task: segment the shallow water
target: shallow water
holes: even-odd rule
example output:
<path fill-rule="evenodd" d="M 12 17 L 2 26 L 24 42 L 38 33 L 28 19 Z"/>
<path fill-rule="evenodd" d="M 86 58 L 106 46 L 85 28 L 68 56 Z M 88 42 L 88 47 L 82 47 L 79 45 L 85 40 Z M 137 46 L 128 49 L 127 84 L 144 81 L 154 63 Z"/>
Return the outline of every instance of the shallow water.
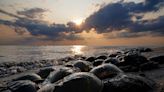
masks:
<path fill-rule="evenodd" d="M 24 62 L 40 60 L 51 59 L 57 59 L 62 58 L 67 56 L 80 55 L 92 55 L 96 53 L 100 53 L 111 52 L 117 50 L 118 50 L 119 47 L 113 47 L 109 46 L 101 47 L 93 47 L 78 45 L 79 46 L 75 45 L 77 46 L 0 46 L 0 63 L 5 62 Z"/>
<path fill-rule="evenodd" d="M 50 59 L 58 59 L 69 56 L 80 55 L 85 55 L 85 56 L 98 54 L 103 53 L 111 53 L 124 48 L 132 48 L 134 47 L 116 46 L 88 46 L 78 45 L 74 45 L 72 46 L 0 46 L 0 63 L 5 62 L 25 62 L 34 61 Z"/>

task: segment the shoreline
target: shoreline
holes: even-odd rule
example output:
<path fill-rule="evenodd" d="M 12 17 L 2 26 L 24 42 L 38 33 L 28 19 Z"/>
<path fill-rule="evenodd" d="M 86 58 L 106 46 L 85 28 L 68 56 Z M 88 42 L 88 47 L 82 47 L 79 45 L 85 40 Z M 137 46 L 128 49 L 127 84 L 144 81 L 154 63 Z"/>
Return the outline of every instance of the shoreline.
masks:
<path fill-rule="evenodd" d="M 64 67 L 65 63 L 75 60 L 85 60 L 90 57 L 92 57 L 92 56 L 88 56 L 74 55 L 76 56 L 71 57 L 73 56 L 62 58 L 57 60 L 53 59 L 47 60 L 34 61 L 28 62 L 8 62 L 0 63 L 0 87 L 5 83 L 11 81 L 11 80 L 27 73 L 37 73 L 40 69 L 48 67 L 52 67 L 57 68 L 61 66 L 62 67 Z M 126 73 L 128 74 L 128 73 L 132 74 L 139 75 L 149 78 L 153 80 L 160 86 L 160 91 L 158 92 L 163 92 L 164 90 L 164 64 L 150 63 L 150 65 L 153 65 L 153 67 L 150 66 L 150 68 L 148 65 L 148 69 L 143 68 L 143 66 L 141 67 L 136 67 L 132 65 L 130 65 L 130 67 L 127 65 L 115 65 L 117 66 L 121 69 Z M 157 53 L 161 53 L 157 55 L 164 55 L 164 47 L 160 48 L 154 48 L 153 47 L 152 52 L 149 48 L 146 52 L 146 50 L 140 53 L 149 60 L 150 57 L 156 55 Z M 110 54 L 113 55 L 118 54 L 115 56 L 119 56 L 119 54 L 132 52 L 133 54 L 136 50 L 137 52 L 139 48 L 135 48 L 131 49 L 128 49 L 120 51 L 117 52 L 119 53 Z M 106 54 L 100 54 L 101 58 Z M 142 68 L 146 70 L 141 70 Z M 133 69 L 131 70 L 129 72 L 129 69 Z M 98 55 L 97 56 L 93 56 L 96 57 L 100 55 Z M 142 65 L 142 62 L 140 62 L 141 64 Z M 143 64 L 144 66 L 144 62 Z M 146 64 L 148 63 L 145 63 Z M 149 62 L 148 64 L 149 65 Z M 129 67 L 126 67 L 127 66 Z"/>

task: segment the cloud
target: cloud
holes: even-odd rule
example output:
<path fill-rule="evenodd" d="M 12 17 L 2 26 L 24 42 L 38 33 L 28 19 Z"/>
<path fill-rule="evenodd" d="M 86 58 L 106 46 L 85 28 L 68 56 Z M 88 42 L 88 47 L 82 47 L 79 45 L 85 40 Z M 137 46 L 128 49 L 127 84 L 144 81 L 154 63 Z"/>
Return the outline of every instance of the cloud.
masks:
<path fill-rule="evenodd" d="M 0 13 L 6 14 L 6 15 L 20 19 L 23 17 L 20 17 L 11 13 L 5 11 L 1 9 L 0 8 Z"/>
<path fill-rule="evenodd" d="M 30 9 L 25 9 L 22 11 L 17 11 L 17 14 L 22 15 L 28 18 L 34 19 L 35 18 L 42 18 L 44 14 L 43 13 L 48 11 L 48 10 L 40 8 L 32 8 Z"/>
<path fill-rule="evenodd" d="M 143 36 L 143 34 L 148 33 L 152 33 L 158 36 L 160 35 L 164 35 L 164 31 L 163 33 L 164 28 L 163 24 L 164 26 L 164 14 L 155 18 L 156 19 L 148 20 L 143 20 L 144 14 L 151 12 L 155 13 L 159 11 L 164 5 L 164 1 L 162 0 L 146 0 L 143 2 L 136 3 L 134 2 L 128 2 L 120 1 L 115 3 L 111 3 L 103 7 L 98 11 L 94 13 L 87 18 L 86 19 L 84 25 L 83 24 L 84 29 L 89 29 L 94 28 L 96 29 L 98 33 L 109 33 L 113 31 L 129 30 L 128 31 L 130 32 L 126 32 L 126 36 L 125 33 L 118 36 L 125 37 L 130 37 Z M 133 35 L 136 34 L 138 35 Z"/>
<path fill-rule="evenodd" d="M 0 20 L 0 24 L 7 26 L 13 29 L 15 33 L 19 36 L 25 36 L 28 32 L 29 37 L 25 39 L 23 39 L 29 43 L 39 42 L 38 43 L 48 42 L 65 41 L 73 41 L 77 40 L 90 42 L 96 40 L 92 38 L 96 37 L 101 37 L 96 39 L 105 39 L 104 37 L 111 39 L 116 38 L 114 39 L 121 38 L 134 38 L 147 35 L 148 36 L 164 36 L 164 14 L 160 14 L 156 17 L 150 18 L 145 19 L 145 15 L 151 13 L 159 13 L 160 9 L 164 7 L 164 1 L 162 0 L 146 0 L 143 2 L 137 2 L 139 3 L 131 2 L 126 2 L 122 0 L 121 1 L 113 3 L 111 3 L 101 6 L 99 10 L 95 12 L 86 18 L 85 22 L 83 23 L 81 27 L 77 27 L 75 23 L 73 22 L 69 22 L 65 25 L 66 24 L 58 24 L 56 23 L 50 24 L 45 21 L 42 20 L 43 14 L 49 10 L 38 8 L 25 9 L 21 11 L 16 11 L 17 14 L 13 14 L 6 11 L 0 9 L 0 13 L 2 13 L 8 15 L 8 16 L 16 18 L 15 21 L 9 21 L 1 19 Z M 89 41 L 89 39 L 93 40 Z M 101 42 L 101 40 L 98 41 Z"/>
<path fill-rule="evenodd" d="M 37 18 L 34 16 L 40 16 L 36 14 L 40 14 L 40 13 L 45 11 L 40 9 L 41 8 L 36 8 L 34 9 L 29 9 L 21 13 L 27 16 L 25 17 L 20 17 L 19 15 L 15 15 L 7 12 L 3 10 L 1 11 L 0 12 L 8 15 L 12 17 L 18 18 L 14 21 L 14 22 L 0 19 L 0 24 L 3 24 L 8 26 L 14 29 L 17 34 L 22 35 L 23 35 L 25 31 L 28 31 L 30 34 L 31 35 L 39 39 L 47 41 L 45 40 L 55 40 L 57 41 L 66 39 L 73 40 L 78 39 L 82 39 L 75 34 L 78 32 L 78 28 L 75 27 L 75 24 L 70 24 L 71 22 L 66 25 L 64 24 L 49 24 L 46 22 L 41 20 L 31 19 L 32 18 Z M 25 13 L 30 13 L 31 11 L 31 16 L 30 16 Z M 36 10 L 40 10 L 38 11 L 36 13 Z M 19 12 L 18 14 L 20 14 Z"/>

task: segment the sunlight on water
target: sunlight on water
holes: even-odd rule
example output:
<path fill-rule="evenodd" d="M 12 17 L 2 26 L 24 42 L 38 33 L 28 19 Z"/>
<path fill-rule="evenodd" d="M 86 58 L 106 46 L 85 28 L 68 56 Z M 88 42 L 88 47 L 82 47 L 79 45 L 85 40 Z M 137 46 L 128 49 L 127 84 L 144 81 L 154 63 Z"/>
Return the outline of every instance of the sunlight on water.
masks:
<path fill-rule="evenodd" d="M 83 49 L 84 47 L 85 49 L 85 46 L 79 45 L 75 45 L 73 46 L 72 46 L 71 50 L 74 55 L 80 55 L 84 54 Z"/>

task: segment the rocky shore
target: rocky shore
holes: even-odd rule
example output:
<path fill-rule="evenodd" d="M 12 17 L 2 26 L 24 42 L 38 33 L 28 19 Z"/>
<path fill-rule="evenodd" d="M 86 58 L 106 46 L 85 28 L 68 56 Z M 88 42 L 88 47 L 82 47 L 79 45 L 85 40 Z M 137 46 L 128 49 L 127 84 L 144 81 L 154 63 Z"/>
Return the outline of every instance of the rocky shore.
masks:
<path fill-rule="evenodd" d="M 30 62 L 21 62 L 17 63 L 10 62 L 0 63 L 0 92 L 140 92 L 164 92 L 164 48 L 157 49 L 147 48 L 131 48 L 129 49 L 125 49 L 111 53 L 104 53 L 99 55 L 89 56 L 83 56 L 79 55 L 67 57 L 57 60 L 45 60 Z M 157 54 L 162 51 L 162 54 Z"/>

